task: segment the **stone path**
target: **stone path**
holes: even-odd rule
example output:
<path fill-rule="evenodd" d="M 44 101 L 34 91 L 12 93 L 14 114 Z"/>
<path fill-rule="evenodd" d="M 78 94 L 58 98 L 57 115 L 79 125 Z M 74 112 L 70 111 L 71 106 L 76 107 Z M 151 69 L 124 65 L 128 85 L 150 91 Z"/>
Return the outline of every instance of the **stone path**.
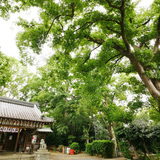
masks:
<path fill-rule="evenodd" d="M 116 158 L 106 159 L 100 157 L 92 156 L 90 156 L 88 155 L 83 153 L 75 155 L 70 155 L 64 154 L 57 152 L 52 152 L 50 158 L 50 160 L 127 160 L 123 157 Z"/>

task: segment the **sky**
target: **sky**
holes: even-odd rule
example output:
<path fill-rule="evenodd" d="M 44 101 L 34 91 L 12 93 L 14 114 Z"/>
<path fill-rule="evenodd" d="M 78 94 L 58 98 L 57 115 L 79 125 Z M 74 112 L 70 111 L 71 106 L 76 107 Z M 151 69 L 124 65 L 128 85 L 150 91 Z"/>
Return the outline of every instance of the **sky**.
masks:
<path fill-rule="evenodd" d="M 7 21 L 6 21 L 1 18 L 0 19 L 0 51 L 5 54 L 9 56 L 15 57 L 16 59 L 20 59 L 19 51 L 16 45 L 16 35 L 20 30 L 21 32 L 21 28 L 15 24 L 15 21 L 18 21 L 18 16 L 20 16 L 26 19 L 30 20 L 34 19 L 33 18 L 38 20 L 37 11 L 34 7 L 31 11 L 23 12 L 19 15 L 20 14 L 12 14 L 9 20 Z M 48 47 L 46 45 L 43 50 L 43 54 L 37 57 L 36 65 L 40 66 L 44 64 L 45 63 L 45 59 L 49 57 L 53 51 Z M 153 1 L 154 0 L 141 0 L 140 4 L 139 2 L 139 7 L 143 7 L 148 8 Z M 136 0 L 132 0 L 134 1 Z"/>

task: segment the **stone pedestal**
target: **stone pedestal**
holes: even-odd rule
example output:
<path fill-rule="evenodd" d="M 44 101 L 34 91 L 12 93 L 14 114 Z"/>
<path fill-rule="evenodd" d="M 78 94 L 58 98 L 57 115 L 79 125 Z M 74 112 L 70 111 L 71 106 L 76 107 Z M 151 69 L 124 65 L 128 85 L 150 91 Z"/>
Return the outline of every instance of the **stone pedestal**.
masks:
<path fill-rule="evenodd" d="M 38 149 L 36 153 L 35 151 L 35 160 L 49 160 L 50 154 L 47 149 L 41 148 L 39 150 Z"/>

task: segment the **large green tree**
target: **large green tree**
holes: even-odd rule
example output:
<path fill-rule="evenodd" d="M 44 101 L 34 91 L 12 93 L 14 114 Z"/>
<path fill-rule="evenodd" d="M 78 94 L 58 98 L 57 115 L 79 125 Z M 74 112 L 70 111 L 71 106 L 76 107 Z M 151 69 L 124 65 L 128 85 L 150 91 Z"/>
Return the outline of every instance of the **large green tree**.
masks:
<path fill-rule="evenodd" d="M 27 69 L 27 67 L 22 65 L 19 61 L 12 57 L 9 57 L 4 54 L 0 52 L 0 95 L 3 96 L 7 96 L 7 97 L 20 99 L 22 95 L 20 91 L 25 86 L 29 79 L 33 77 L 34 74 L 29 72 Z"/>
<path fill-rule="evenodd" d="M 159 50 L 160 38 L 160 14 L 159 16 L 160 2 L 155 0 L 150 9 L 139 11 L 136 10 L 136 4 L 129 0 L 102 0 L 98 1 L 92 0 L 88 1 L 74 0 L 53 1 L 49 0 L 38 1 L 28 0 L 26 4 L 24 1 L 20 0 L 24 7 L 31 6 L 39 7 L 39 14 L 42 21 L 36 22 L 37 21 L 28 22 L 24 20 L 20 20 L 18 24 L 24 27 L 24 32 L 19 34 L 17 39 L 18 45 L 23 56 L 27 55 L 27 49 L 30 48 L 38 54 L 41 50 L 41 46 L 48 41 L 50 41 L 56 52 L 60 52 L 65 57 L 66 53 L 72 55 L 72 58 L 78 59 L 77 64 L 80 70 L 84 72 L 90 71 L 97 67 L 105 67 L 109 61 L 116 64 L 123 57 L 127 57 L 132 67 L 138 74 L 153 98 L 156 102 L 156 110 L 160 113 L 160 85 L 159 58 L 160 54 Z"/>

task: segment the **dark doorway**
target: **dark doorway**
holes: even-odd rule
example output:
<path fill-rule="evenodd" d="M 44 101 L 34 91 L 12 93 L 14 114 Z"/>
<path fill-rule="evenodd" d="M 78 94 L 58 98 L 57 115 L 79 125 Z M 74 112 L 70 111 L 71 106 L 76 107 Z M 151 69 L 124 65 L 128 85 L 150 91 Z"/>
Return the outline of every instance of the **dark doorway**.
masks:
<path fill-rule="evenodd" d="M 6 133 L 7 135 L 6 136 L 5 143 L 5 147 L 4 147 L 6 151 L 14 151 L 15 145 L 16 143 L 17 133 Z"/>

